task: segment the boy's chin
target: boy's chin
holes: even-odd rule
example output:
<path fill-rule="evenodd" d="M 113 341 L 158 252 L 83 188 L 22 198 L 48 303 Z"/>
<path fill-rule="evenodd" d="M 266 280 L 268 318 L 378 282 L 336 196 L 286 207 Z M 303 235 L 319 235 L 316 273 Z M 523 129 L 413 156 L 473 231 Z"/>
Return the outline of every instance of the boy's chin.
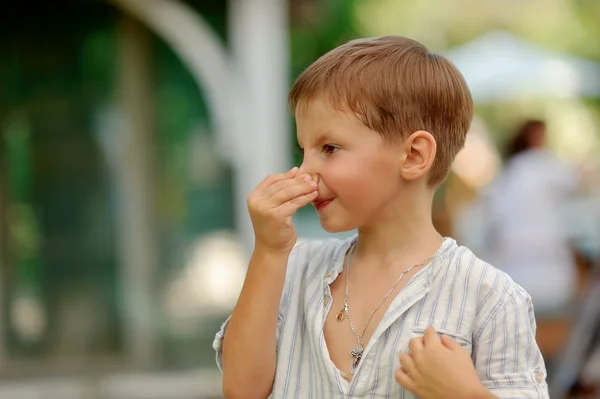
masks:
<path fill-rule="evenodd" d="M 349 226 L 341 224 L 326 220 L 320 219 L 320 223 L 323 229 L 328 233 L 334 234 L 337 233 L 342 233 L 350 231 L 356 229 L 356 227 Z"/>

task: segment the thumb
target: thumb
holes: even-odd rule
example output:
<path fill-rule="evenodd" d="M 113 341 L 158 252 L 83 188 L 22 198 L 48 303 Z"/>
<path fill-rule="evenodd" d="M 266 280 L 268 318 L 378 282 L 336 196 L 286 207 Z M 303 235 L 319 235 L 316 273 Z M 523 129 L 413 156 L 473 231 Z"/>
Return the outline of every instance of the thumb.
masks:
<path fill-rule="evenodd" d="M 295 177 L 299 169 L 299 168 L 295 166 L 285 174 L 287 178 L 291 178 Z"/>
<path fill-rule="evenodd" d="M 443 345 L 447 348 L 451 350 L 454 350 L 462 348 L 462 346 L 458 343 L 447 336 L 446 335 L 442 335 L 441 340 Z"/>

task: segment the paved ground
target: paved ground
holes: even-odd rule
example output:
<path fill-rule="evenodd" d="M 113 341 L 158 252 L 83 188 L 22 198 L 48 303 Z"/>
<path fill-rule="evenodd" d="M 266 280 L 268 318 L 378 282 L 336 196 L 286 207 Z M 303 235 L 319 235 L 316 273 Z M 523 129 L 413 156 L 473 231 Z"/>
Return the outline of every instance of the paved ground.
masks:
<path fill-rule="evenodd" d="M 220 391 L 221 381 L 220 374 L 213 372 L 182 372 L 180 373 L 125 373 L 89 378 L 66 378 L 26 379 L 19 381 L 12 381 L 0 382 L 0 399 L 218 399 L 222 398 Z"/>

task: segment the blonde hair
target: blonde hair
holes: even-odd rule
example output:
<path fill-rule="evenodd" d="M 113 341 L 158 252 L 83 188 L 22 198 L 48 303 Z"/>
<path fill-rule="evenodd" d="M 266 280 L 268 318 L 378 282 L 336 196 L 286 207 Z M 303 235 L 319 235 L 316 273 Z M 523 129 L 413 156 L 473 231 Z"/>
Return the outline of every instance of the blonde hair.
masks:
<path fill-rule="evenodd" d="M 296 114 L 312 99 L 321 94 L 327 95 L 335 108 L 348 110 L 356 114 L 364 125 L 379 133 L 386 140 L 401 139 L 419 130 L 427 131 L 434 136 L 437 146 L 437 152 L 429 177 L 429 184 L 439 184 L 444 180 L 456 155 L 463 146 L 473 113 L 473 101 L 467 85 L 462 75 L 452 63 L 440 55 L 432 53 L 420 43 L 408 38 L 396 36 L 383 37 L 353 40 L 327 53 L 311 65 L 298 77 L 289 94 L 290 105 Z"/>

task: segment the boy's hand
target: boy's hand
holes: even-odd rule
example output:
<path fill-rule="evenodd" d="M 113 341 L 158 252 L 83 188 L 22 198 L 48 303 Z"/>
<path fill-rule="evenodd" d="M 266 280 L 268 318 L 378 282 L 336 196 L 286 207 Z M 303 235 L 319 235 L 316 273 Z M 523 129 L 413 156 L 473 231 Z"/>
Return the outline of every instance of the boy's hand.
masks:
<path fill-rule="evenodd" d="M 414 338 L 409 345 L 410 353 L 400 355 L 400 367 L 395 374 L 395 378 L 400 385 L 422 399 L 445 398 L 449 399 L 454 398 L 466 399 L 471 398 L 487 398 L 490 394 L 483 386 L 476 372 L 470 355 L 457 343 L 446 336 L 439 337 L 433 327 L 428 327 L 423 337 Z"/>
<path fill-rule="evenodd" d="M 270 175 L 257 186 L 250 194 L 248 198 L 248 207 L 255 234 L 256 247 L 271 251 L 280 252 L 291 251 L 297 240 L 297 234 L 292 222 L 292 215 L 300 208 L 312 202 L 318 195 L 316 182 L 308 175 L 296 176 L 298 169 L 296 167 L 284 174 Z"/>

